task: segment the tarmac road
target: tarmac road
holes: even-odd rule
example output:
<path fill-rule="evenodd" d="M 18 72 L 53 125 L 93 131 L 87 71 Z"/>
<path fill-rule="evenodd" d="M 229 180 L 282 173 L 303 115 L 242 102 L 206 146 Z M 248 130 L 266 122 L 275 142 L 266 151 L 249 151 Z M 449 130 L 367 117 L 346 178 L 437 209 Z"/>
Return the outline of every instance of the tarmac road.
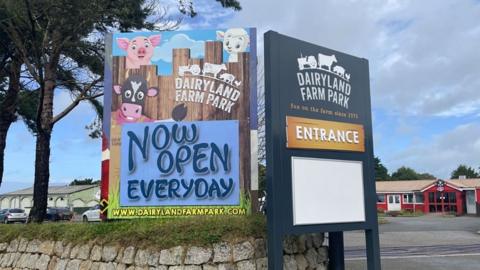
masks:
<path fill-rule="evenodd" d="M 380 226 L 380 239 L 382 263 L 382 269 L 398 269 L 407 270 L 430 269 L 441 270 L 445 269 L 468 270 L 480 269 L 480 236 L 477 232 L 480 228 L 480 217 L 454 217 L 424 216 L 422 217 L 405 217 L 387 218 L 389 223 Z M 345 232 L 345 247 L 346 269 L 366 269 L 364 238 L 364 232 Z"/>

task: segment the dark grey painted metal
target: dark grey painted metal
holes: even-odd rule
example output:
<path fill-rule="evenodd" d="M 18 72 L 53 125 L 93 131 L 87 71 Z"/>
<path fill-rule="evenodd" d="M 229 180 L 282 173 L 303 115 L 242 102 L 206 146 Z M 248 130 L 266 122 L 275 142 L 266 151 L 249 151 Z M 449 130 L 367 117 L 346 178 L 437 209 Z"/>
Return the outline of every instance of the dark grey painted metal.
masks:
<path fill-rule="evenodd" d="M 341 270 L 345 269 L 344 250 L 344 241 L 343 232 L 339 231 L 341 232 L 330 232 L 328 233 L 329 247 L 329 270 Z"/>
<path fill-rule="evenodd" d="M 267 188 L 268 248 L 269 269 L 283 269 L 283 256 L 282 247 L 283 237 L 288 234 L 299 234 L 317 232 L 333 232 L 353 230 L 366 230 L 368 269 L 376 270 L 380 269 L 377 213 L 376 208 L 376 196 L 373 163 L 373 149 L 371 115 L 368 64 L 366 59 L 359 58 L 269 31 L 264 35 L 265 49 L 265 89 Z M 293 226 L 291 171 L 291 156 L 363 161 L 363 171 L 366 221 L 362 222 Z M 333 115 L 322 115 L 320 118 L 318 113 L 290 109 L 288 105 L 292 102 L 308 105 L 319 105 L 312 101 L 300 102 L 298 96 L 296 75 L 298 71 L 297 60 L 298 56 L 318 55 L 319 51 L 327 55 L 335 54 L 340 63 L 355 75 L 350 78 L 352 90 L 348 112 L 358 113 L 359 118 L 346 121 Z M 317 119 L 363 124 L 365 132 L 365 153 L 341 151 L 286 149 L 286 115 Z M 321 107 L 335 111 L 339 109 L 338 105 L 322 102 Z"/>

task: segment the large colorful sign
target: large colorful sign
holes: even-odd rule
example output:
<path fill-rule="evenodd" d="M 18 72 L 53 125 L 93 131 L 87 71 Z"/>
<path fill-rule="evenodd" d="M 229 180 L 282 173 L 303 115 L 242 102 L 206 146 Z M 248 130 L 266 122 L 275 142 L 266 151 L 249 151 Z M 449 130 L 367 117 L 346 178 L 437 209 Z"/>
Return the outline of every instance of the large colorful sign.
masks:
<path fill-rule="evenodd" d="M 102 168 L 102 204 L 104 213 L 108 218 L 159 217 L 227 214 L 236 215 L 249 213 L 251 204 L 251 196 L 258 188 L 256 170 L 256 139 L 256 36 L 255 29 L 244 28 L 191 31 L 114 33 L 108 37 L 106 44 L 104 132 Z"/>
<path fill-rule="evenodd" d="M 380 269 L 375 183 L 373 164 L 373 151 L 368 60 L 354 56 L 269 31 L 265 35 L 265 64 L 266 92 L 265 96 L 266 112 L 267 180 L 269 269 L 282 269 L 283 258 L 282 245 L 284 235 L 317 232 L 329 232 L 329 242 L 330 264 L 336 269 L 342 269 L 343 237 L 341 231 L 350 230 L 366 230 L 368 269 Z"/>

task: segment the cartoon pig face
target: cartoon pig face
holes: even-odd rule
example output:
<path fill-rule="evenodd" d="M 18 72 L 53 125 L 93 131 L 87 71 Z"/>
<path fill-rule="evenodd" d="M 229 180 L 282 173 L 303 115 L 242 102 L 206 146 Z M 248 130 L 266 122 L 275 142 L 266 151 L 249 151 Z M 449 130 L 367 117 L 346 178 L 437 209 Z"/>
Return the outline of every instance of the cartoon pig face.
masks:
<path fill-rule="evenodd" d="M 146 96 L 156 96 L 158 92 L 158 89 L 154 87 L 147 88 L 147 81 L 142 77 L 138 75 L 132 75 L 124 82 L 122 86 L 118 85 L 114 85 L 114 91 L 119 95 L 121 95 L 122 105 L 121 103 L 120 109 L 121 113 L 128 119 L 133 120 L 141 118 L 143 114 L 143 109 L 145 102 Z"/>
<path fill-rule="evenodd" d="M 127 68 L 139 68 L 140 65 L 149 65 L 154 52 L 154 48 L 160 44 L 161 39 L 161 35 L 153 35 L 149 37 L 141 36 L 136 37 L 130 41 L 128 38 L 117 38 L 117 45 L 123 50 L 127 52 Z"/>

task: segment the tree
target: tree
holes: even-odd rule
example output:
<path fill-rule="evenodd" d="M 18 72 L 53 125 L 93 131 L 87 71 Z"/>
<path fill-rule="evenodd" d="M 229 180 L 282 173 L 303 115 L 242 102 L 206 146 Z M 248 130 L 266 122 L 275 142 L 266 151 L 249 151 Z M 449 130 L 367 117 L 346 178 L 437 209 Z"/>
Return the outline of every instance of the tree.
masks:
<path fill-rule="evenodd" d="M 420 178 L 417 172 L 411 168 L 403 166 L 393 173 L 392 172 L 391 179 L 394 180 L 416 180 L 420 179 Z"/>
<path fill-rule="evenodd" d="M 427 180 L 433 180 L 438 178 L 433 175 L 429 173 L 422 173 L 418 175 L 419 180 L 420 179 Z"/>
<path fill-rule="evenodd" d="M 88 99 L 92 100 L 99 96 L 98 91 L 103 78 L 94 71 L 101 59 L 88 58 L 88 54 L 101 54 L 96 43 L 86 40 L 93 31 L 104 31 L 118 23 L 123 26 L 124 20 L 128 26 L 143 26 L 143 22 L 150 11 L 127 1 L 118 1 L 128 5 L 126 9 L 111 7 L 112 1 L 58 1 L 48 0 L 32 1 L 28 0 L 18 1 L 11 0 L 2 2 L 1 7 L 6 13 L 6 18 L 1 22 L 1 26 L 15 46 L 15 50 L 25 65 L 30 75 L 38 86 L 39 91 L 38 106 L 35 119 L 36 141 L 34 192 L 34 204 L 30 214 L 32 221 L 41 222 L 45 215 L 48 193 L 49 174 L 50 140 L 54 124 L 65 116 L 82 101 Z M 64 110 L 54 117 L 53 108 L 54 90 L 62 86 L 73 91 L 76 95 L 75 100 Z M 78 80 L 73 76 L 74 70 L 79 68 L 86 67 L 82 75 L 86 79 Z M 70 77 L 70 81 L 58 80 Z M 72 67 L 67 70 L 60 67 Z M 62 70 L 67 72 L 58 72 Z"/>
<path fill-rule="evenodd" d="M 75 179 L 69 184 L 70 186 L 81 185 L 88 185 L 99 184 L 100 182 L 100 180 L 98 180 L 94 181 L 93 178 L 87 178 L 83 179 Z"/>
<path fill-rule="evenodd" d="M 4 167 L 4 155 L 5 151 L 7 134 L 11 124 L 17 120 L 17 106 L 20 86 L 21 60 L 15 55 L 8 52 L 4 52 L 3 58 L 9 58 L 9 60 L 3 61 L 1 65 L 5 68 L 0 72 L 5 73 L 2 77 L 7 81 L 6 87 L 7 89 L 1 92 L 0 97 L 0 187 L 2 183 Z"/>
<path fill-rule="evenodd" d="M 375 177 L 376 181 L 382 181 L 389 180 L 390 178 L 390 174 L 389 176 L 388 170 L 381 162 L 380 158 L 376 157 L 374 158 L 375 166 Z"/>
<path fill-rule="evenodd" d="M 459 179 L 461 175 L 462 176 L 466 176 L 466 178 L 479 178 L 480 176 L 480 174 L 475 171 L 472 167 L 461 164 L 451 173 L 451 179 Z"/>
<path fill-rule="evenodd" d="M 8 131 L 11 125 L 20 118 L 25 122 L 30 130 L 34 129 L 33 123 L 35 115 L 35 109 L 37 102 L 36 91 L 27 91 L 24 82 L 21 81 L 21 76 L 26 73 L 22 68 L 22 61 L 15 49 L 13 42 L 9 39 L 8 34 L 0 28 L 0 66 L 3 67 L 0 71 L 0 187 L 2 183 L 4 167 L 4 156 Z M 3 18 L 4 12 L 0 9 L 0 17 Z"/>
<path fill-rule="evenodd" d="M 36 150 L 35 159 L 34 204 L 30 213 L 31 221 L 42 222 L 45 215 L 48 195 L 50 146 L 50 140 L 54 125 L 69 113 L 81 102 L 87 101 L 98 108 L 96 99 L 102 95 L 103 67 L 103 35 L 107 32 L 114 30 L 127 31 L 131 29 L 150 29 L 163 30 L 177 27 L 180 21 L 173 22 L 169 20 L 159 23 L 166 18 L 166 12 L 153 21 L 146 20 L 156 14 L 156 1 L 136 0 L 101 0 L 81 1 L 59 0 L 5 0 L 0 3 L 0 8 L 3 14 L 0 27 L 12 42 L 21 60 L 38 89 L 38 103 L 35 120 Z M 74 98 L 71 104 L 57 115 L 53 115 L 54 90 L 63 88 L 69 90 Z M 220 1 L 223 6 L 239 10 L 238 1 Z M 189 9 L 181 11 L 195 16 L 194 9 L 190 0 Z M 189 1 L 179 1 L 184 3 Z"/>

